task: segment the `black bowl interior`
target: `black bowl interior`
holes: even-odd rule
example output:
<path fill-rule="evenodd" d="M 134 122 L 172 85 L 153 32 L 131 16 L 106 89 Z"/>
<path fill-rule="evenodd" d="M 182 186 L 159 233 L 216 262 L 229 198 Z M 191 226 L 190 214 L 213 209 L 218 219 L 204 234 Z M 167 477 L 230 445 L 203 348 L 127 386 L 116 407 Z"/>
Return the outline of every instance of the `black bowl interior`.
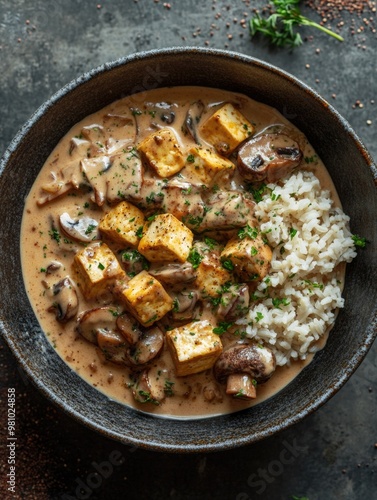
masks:
<path fill-rule="evenodd" d="M 303 84 L 280 70 L 260 61 L 239 54 L 205 49 L 177 48 L 139 54 L 103 66 L 79 78 L 65 87 L 37 111 L 21 130 L 9 147 L 1 162 L 0 194 L 1 278 L 0 296 L 2 332 L 13 352 L 27 373 L 43 393 L 67 412 L 92 428 L 122 442 L 152 449 L 168 451 L 207 451 L 228 448 L 257 441 L 296 422 L 320 406 L 342 386 L 362 360 L 376 335 L 377 229 L 377 199 L 374 181 L 376 170 L 369 155 L 350 127 L 331 106 Z M 351 216 L 351 231 L 368 237 L 369 243 L 348 268 L 344 295 L 347 305 L 340 313 L 325 349 L 317 354 L 313 362 L 285 389 L 269 400 L 251 409 L 234 414 L 199 420 L 168 420 L 137 412 L 109 399 L 82 380 L 60 359 L 42 332 L 31 308 L 24 288 L 20 265 L 19 232 L 23 209 L 23 201 L 46 158 L 62 136 L 78 121 L 120 97 L 154 88 L 174 85 L 198 85 L 222 88 L 240 92 L 277 108 L 305 133 L 327 166 L 338 190 L 345 212 Z"/>

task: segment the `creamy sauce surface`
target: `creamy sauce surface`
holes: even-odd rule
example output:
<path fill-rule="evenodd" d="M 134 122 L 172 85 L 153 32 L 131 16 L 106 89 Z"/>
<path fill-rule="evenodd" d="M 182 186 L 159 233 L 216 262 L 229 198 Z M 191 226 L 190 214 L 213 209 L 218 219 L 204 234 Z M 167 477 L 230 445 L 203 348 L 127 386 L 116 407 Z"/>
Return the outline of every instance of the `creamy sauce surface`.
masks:
<path fill-rule="evenodd" d="M 226 396 L 223 385 L 216 384 L 216 391 L 211 370 L 185 377 L 175 377 L 173 363 L 166 344 L 160 357 L 152 362 L 150 372 L 161 387 L 174 380 L 174 396 L 167 396 L 161 405 L 136 403 L 127 384 L 131 383 L 127 367 L 107 361 L 98 348 L 78 335 L 75 329 L 76 321 L 72 320 L 64 324 L 57 322 L 54 314 L 50 312 L 51 298 L 47 291 L 59 280 L 68 275 L 74 277 L 73 260 L 80 245 L 67 242 L 63 234 L 58 242 L 55 230 L 60 215 L 67 211 L 73 218 L 83 214 L 99 221 L 112 207 L 103 199 L 101 206 L 93 202 L 93 191 L 86 190 L 68 189 L 66 194 L 46 203 L 40 197 L 53 196 L 58 184 L 64 182 L 64 175 L 68 178 L 84 157 L 95 158 L 106 152 L 113 154 L 139 143 L 158 128 L 169 128 L 177 133 L 183 151 L 195 144 L 190 134 L 182 134 L 182 127 L 189 107 L 200 99 L 204 106 L 201 122 L 211 115 L 222 103 L 233 102 L 246 118 L 255 125 L 257 134 L 276 125 L 289 127 L 299 137 L 304 157 L 312 160 L 308 163 L 303 162 L 305 168 L 313 171 L 320 181 L 322 188 L 328 189 L 336 207 L 341 205 L 328 172 L 306 139 L 275 109 L 238 94 L 207 88 L 185 87 L 153 90 L 143 94 L 143 100 L 137 95 L 124 98 L 89 116 L 73 127 L 52 152 L 37 178 L 26 200 L 21 235 L 22 268 L 27 292 L 41 327 L 62 359 L 85 380 L 111 398 L 144 411 L 167 416 L 180 417 L 201 417 L 232 412 L 254 405 L 270 397 L 289 383 L 312 360 L 312 354 L 304 361 L 292 362 L 290 366 L 278 367 L 270 380 L 257 386 L 257 398 L 250 402 Z M 103 304 L 86 300 L 79 290 L 79 313 Z M 143 188 L 143 199 L 152 196 L 155 186 L 146 182 Z M 98 178 L 97 202 L 109 177 Z M 60 262 L 60 267 L 49 274 L 46 270 L 51 262 Z M 113 178 L 113 201 L 118 203 L 116 190 L 120 187 Z M 207 389 L 216 395 L 209 401 L 202 395 Z M 83 127 L 93 127 L 87 138 L 82 136 Z M 241 185 L 237 178 L 232 180 L 234 189 Z M 226 343 L 233 335 L 226 333 L 222 339 Z M 121 181 L 129 184 L 133 179 L 126 176 Z M 95 126 L 105 130 L 105 135 L 98 133 Z M 338 274 L 343 277 L 345 270 L 344 265 Z M 204 311 L 202 317 L 212 317 Z M 50 186 L 50 192 L 42 187 Z M 323 337 L 321 348 L 326 341 Z"/>

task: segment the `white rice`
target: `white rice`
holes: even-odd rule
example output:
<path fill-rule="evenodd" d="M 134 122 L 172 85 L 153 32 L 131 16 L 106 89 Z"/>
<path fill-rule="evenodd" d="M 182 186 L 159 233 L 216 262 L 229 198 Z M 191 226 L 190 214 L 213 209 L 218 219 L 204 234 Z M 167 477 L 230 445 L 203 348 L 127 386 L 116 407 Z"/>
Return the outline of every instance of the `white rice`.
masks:
<path fill-rule="evenodd" d="M 255 214 L 259 221 L 261 231 L 274 251 L 269 275 L 259 284 L 251 302 L 251 307 L 247 315 L 236 322 L 245 331 L 247 336 L 269 347 L 275 354 L 278 365 L 290 364 L 290 360 L 305 359 L 308 354 L 318 349 L 315 344 L 329 329 L 334 323 L 337 309 L 344 306 L 344 301 L 341 295 L 343 283 L 339 281 L 343 275 L 335 268 L 342 262 L 350 262 L 356 255 L 351 233 L 348 227 L 349 219 L 340 208 L 334 208 L 329 192 L 321 189 L 319 181 L 312 172 L 299 171 L 292 175 L 282 185 L 268 184 L 268 189 L 263 198 L 256 206 Z"/>

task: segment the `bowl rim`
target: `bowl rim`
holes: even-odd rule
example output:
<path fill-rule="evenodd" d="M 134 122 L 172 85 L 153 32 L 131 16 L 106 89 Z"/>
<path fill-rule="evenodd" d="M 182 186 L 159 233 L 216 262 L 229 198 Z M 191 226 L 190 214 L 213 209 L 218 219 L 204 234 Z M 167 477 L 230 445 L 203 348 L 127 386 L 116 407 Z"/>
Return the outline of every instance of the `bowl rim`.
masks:
<path fill-rule="evenodd" d="M 139 440 L 125 436 L 120 436 L 117 432 L 110 430 L 91 420 L 71 406 L 68 401 L 56 395 L 42 378 L 36 378 L 16 343 L 8 333 L 3 317 L 0 317 L 0 330 L 2 335 L 17 361 L 33 383 L 47 399 L 55 404 L 67 414 L 75 418 L 79 422 L 107 437 L 123 443 L 151 450 L 175 452 L 184 452 L 215 451 L 228 449 L 253 443 L 266 438 L 295 424 L 316 410 L 337 393 L 358 367 L 363 360 L 373 343 L 377 335 L 377 315 L 370 323 L 370 327 L 363 338 L 363 342 L 352 358 L 347 360 L 347 367 L 332 385 L 326 388 L 321 395 L 310 401 L 304 409 L 282 422 L 259 432 L 256 436 L 243 436 L 224 442 L 177 445 L 152 441 Z M 363 143 L 347 121 L 339 114 L 337 110 L 313 89 L 296 77 L 286 71 L 260 59 L 237 52 L 210 48 L 176 46 L 139 52 L 122 57 L 102 64 L 76 77 L 57 91 L 41 105 L 36 110 L 19 130 L 0 159 L 0 178 L 13 154 L 28 133 L 44 115 L 48 109 L 52 107 L 61 99 L 78 87 L 100 74 L 139 60 L 152 59 L 156 56 L 179 54 L 203 54 L 226 59 L 236 59 L 244 63 L 255 65 L 272 72 L 285 79 L 303 90 L 320 103 L 329 113 L 333 115 L 347 133 L 362 155 L 372 174 L 373 178 L 377 183 L 377 168 Z M 200 421 L 200 418 L 191 420 Z"/>

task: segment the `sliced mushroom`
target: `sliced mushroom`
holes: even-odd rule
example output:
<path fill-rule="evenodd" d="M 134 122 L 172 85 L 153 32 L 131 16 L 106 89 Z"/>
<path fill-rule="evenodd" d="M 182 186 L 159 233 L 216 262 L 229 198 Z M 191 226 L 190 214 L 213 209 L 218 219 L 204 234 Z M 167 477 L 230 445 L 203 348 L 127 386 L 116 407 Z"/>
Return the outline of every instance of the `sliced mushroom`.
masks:
<path fill-rule="evenodd" d="M 91 343 L 98 344 L 97 336 L 98 332 L 112 332 L 116 331 L 116 315 L 114 315 L 114 308 L 110 307 L 101 307 L 85 311 L 80 317 L 75 330 Z"/>
<path fill-rule="evenodd" d="M 47 266 L 46 271 L 46 275 L 48 275 L 52 274 L 58 270 L 62 267 L 62 263 L 61 263 L 57 261 L 53 261 Z"/>
<path fill-rule="evenodd" d="M 49 309 L 50 312 L 55 312 L 57 321 L 64 323 L 68 322 L 71 319 L 77 314 L 79 303 L 75 286 L 70 278 L 67 276 L 52 286 L 53 305 Z"/>
<path fill-rule="evenodd" d="M 97 332 L 97 342 L 99 347 L 104 355 L 105 359 L 114 363 L 120 364 L 124 364 L 129 365 L 127 354 L 128 352 L 129 346 L 125 339 L 121 334 L 114 330 L 100 329 Z"/>
<path fill-rule="evenodd" d="M 164 283 L 169 285 L 186 284 L 196 279 L 196 272 L 191 263 L 187 261 L 183 263 L 170 263 L 163 266 L 153 266 L 149 269 L 149 273 L 156 278 Z"/>
<path fill-rule="evenodd" d="M 119 330 L 123 336 L 131 346 L 136 344 L 142 336 L 142 331 L 139 324 L 133 317 L 126 313 L 119 316 L 116 321 L 116 325 Z"/>
<path fill-rule="evenodd" d="M 251 398 L 253 393 L 250 384 L 260 383 L 264 383 L 271 377 L 275 370 L 276 362 L 273 352 L 269 349 L 255 344 L 243 343 L 238 343 L 223 351 L 214 366 L 214 374 L 216 379 L 220 382 L 228 381 L 227 391 L 237 397 L 246 398 Z M 240 375 L 248 376 L 250 380 L 246 379 Z"/>
<path fill-rule="evenodd" d="M 249 294 L 249 289 L 247 284 L 232 284 L 227 291 L 222 294 L 220 303 L 217 312 L 218 317 L 228 321 L 232 321 L 245 314 L 248 308 L 250 299 Z"/>
<path fill-rule="evenodd" d="M 298 143 L 287 135 L 267 133 L 259 135 L 249 140 L 239 149 L 237 160 L 238 170 L 242 178 L 250 182 L 259 182 L 265 180 L 268 182 L 275 182 L 280 179 L 285 177 L 295 168 L 301 163 L 303 155 Z"/>
<path fill-rule="evenodd" d="M 197 127 L 199 123 L 204 110 L 204 105 L 202 101 L 198 100 L 193 103 L 188 110 L 184 122 L 184 126 L 187 131 L 192 137 L 196 143 L 196 144 L 200 144 L 197 131 Z"/>
<path fill-rule="evenodd" d="M 211 230 L 224 230 L 231 229 L 235 227 L 242 227 L 250 223 L 253 219 L 255 203 L 241 192 L 237 191 L 220 191 L 206 201 L 207 210 L 205 216 L 197 229 L 199 232 Z"/>
<path fill-rule="evenodd" d="M 135 401 L 142 403 L 150 403 L 156 405 L 160 405 L 160 397 L 159 399 L 160 394 L 155 394 L 154 392 L 148 376 L 148 370 L 144 370 L 138 377 L 134 386 L 133 387 L 132 391 Z"/>
<path fill-rule="evenodd" d="M 194 314 L 195 309 L 199 296 L 199 292 L 195 290 L 186 290 L 175 295 L 174 301 L 174 306 L 172 312 L 173 319 L 177 321 L 188 321 L 192 319 Z"/>
<path fill-rule="evenodd" d="M 226 394 L 231 395 L 238 399 L 250 400 L 256 398 L 256 384 L 255 380 L 248 374 L 241 373 L 239 374 L 232 374 L 228 376 L 226 390 Z"/>
<path fill-rule="evenodd" d="M 76 241 L 83 242 L 87 243 L 100 238 L 98 228 L 98 221 L 90 217 L 81 217 L 71 218 L 68 213 L 64 212 L 59 218 L 60 227 L 63 233 L 69 238 Z"/>
<path fill-rule="evenodd" d="M 82 171 L 94 192 L 93 200 L 98 206 L 102 206 L 105 202 L 107 187 L 107 180 L 105 175 L 102 174 L 106 173 L 110 168 L 112 163 L 109 156 L 104 155 L 92 158 L 86 158 L 82 159 L 80 163 Z"/>
<path fill-rule="evenodd" d="M 131 347 L 128 353 L 128 358 L 132 365 L 137 366 L 144 365 L 148 363 L 159 355 L 163 347 L 164 343 L 164 336 L 162 331 L 157 326 L 151 328 L 144 331 L 139 341 L 135 345 Z"/>
<path fill-rule="evenodd" d="M 161 120 L 165 123 L 170 124 L 174 123 L 175 119 L 175 113 L 172 111 L 167 111 L 169 112 L 162 113 L 161 116 Z"/>

